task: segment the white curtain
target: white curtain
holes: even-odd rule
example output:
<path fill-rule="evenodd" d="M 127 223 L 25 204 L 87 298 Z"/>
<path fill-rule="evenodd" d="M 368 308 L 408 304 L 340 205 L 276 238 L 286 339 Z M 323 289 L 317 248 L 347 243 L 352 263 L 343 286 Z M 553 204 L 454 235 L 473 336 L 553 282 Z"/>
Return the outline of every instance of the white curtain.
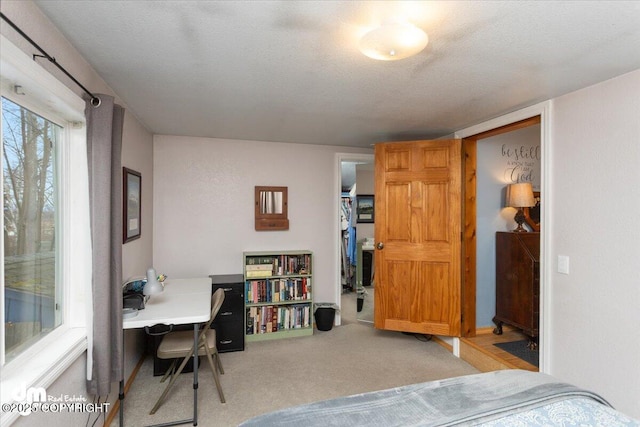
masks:
<path fill-rule="evenodd" d="M 106 95 L 97 95 L 101 102 L 98 107 L 94 107 L 88 99 L 85 110 L 87 126 L 87 148 L 89 181 L 92 253 L 93 270 L 92 281 L 93 323 L 89 334 L 87 392 L 92 395 L 105 396 L 110 392 L 112 382 L 120 380 L 122 376 L 122 293 L 121 289 L 122 275 L 122 179 L 121 152 L 124 109 L 115 103 L 113 97 Z"/>

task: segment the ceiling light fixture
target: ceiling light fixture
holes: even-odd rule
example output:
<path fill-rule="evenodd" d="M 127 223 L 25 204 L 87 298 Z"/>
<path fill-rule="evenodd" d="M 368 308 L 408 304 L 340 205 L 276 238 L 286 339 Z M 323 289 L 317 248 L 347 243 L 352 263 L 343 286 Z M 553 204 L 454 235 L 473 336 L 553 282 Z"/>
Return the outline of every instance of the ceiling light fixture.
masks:
<path fill-rule="evenodd" d="M 391 22 L 386 22 L 379 27 L 367 32 L 360 40 L 359 48 L 363 54 L 371 58 L 379 60 L 400 60 L 415 55 L 423 50 L 428 45 L 428 35 L 421 29 L 409 23 Z"/>

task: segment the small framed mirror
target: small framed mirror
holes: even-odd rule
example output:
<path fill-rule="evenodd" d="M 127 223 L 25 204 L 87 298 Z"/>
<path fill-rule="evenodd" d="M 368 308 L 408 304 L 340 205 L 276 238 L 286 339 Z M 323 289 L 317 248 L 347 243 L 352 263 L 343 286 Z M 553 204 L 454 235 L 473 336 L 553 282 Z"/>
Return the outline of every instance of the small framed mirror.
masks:
<path fill-rule="evenodd" d="M 288 196 L 287 187 L 265 186 L 255 186 L 255 230 L 259 231 L 272 230 L 289 230 L 288 209 Z"/>

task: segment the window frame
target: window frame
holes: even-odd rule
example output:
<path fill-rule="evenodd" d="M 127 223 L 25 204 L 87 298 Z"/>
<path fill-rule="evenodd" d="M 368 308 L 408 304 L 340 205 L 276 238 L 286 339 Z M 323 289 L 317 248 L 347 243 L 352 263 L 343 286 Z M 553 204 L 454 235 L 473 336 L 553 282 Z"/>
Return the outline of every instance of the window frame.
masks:
<path fill-rule="evenodd" d="M 55 324 L 61 323 L 51 331 L 39 336 L 34 343 L 24 348 L 21 353 L 27 350 L 31 351 L 37 343 L 56 331 L 62 326 L 70 313 L 67 313 L 67 305 L 64 298 L 67 292 L 65 284 L 67 282 L 63 265 L 65 255 L 64 246 L 66 239 L 63 233 L 68 227 L 65 214 L 63 210 L 64 202 L 68 195 L 68 190 L 60 187 L 70 179 L 66 176 L 69 167 L 68 150 L 66 146 L 70 140 L 71 136 L 67 129 L 69 125 L 64 119 L 52 112 L 43 110 L 29 95 L 18 95 L 8 92 L 4 87 L 0 87 L 0 103 L 2 98 L 7 99 L 20 107 L 28 110 L 38 115 L 44 119 L 60 127 L 59 137 L 53 152 L 56 190 L 54 195 L 56 204 L 55 219 L 56 238 L 55 249 L 56 253 L 55 304 L 62 308 L 54 310 Z M 4 337 L 2 336 L 0 350 L 0 367 L 11 369 L 11 361 L 7 362 L 6 357 Z M 2 291 L 2 298 L 4 298 L 4 261 L 1 269 L 3 278 L 0 287 Z M 4 302 L 0 311 L 4 322 Z M 59 339 L 59 333 L 55 333 L 53 339 Z M 0 223 L 4 228 L 4 218 L 1 217 Z M 1 254 L 4 258 L 3 246 Z M 0 182 L 3 182 L 3 177 L 0 177 Z M 3 206 L 4 196 L 0 206 Z M 0 165 L 5 159 L 1 158 Z"/>
<path fill-rule="evenodd" d="M 63 127 L 60 142 L 56 148 L 57 188 L 57 216 L 56 227 L 60 227 L 56 249 L 60 256 L 56 260 L 56 293 L 61 289 L 63 295 L 60 301 L 56 295 L 56 302 L 61 302 L 62 323 L 9 362 L 5 363 L 4 332 L 4 261 L 0 266 L 1 279 L 0 288 L 0 316 L 3 320 L 3 326 L 0 330 L 1 402 L 12 402 L 12 391 L 22 387 L 48 387 L 72 364 L 86 352 L 92 316 L 91 301 L 91 245 L 89 227 L 89 199 L 84 102 L 81 98 L 3 36 L 0 36 L 2 47 L 0 54 L 2 77 L 0 92 L 2 96 Z M 3 413 L 0 418 L 0 424 L 10 423 L 18 417 L 17 413 Z M 14 85 L 20 85 L 26 95 L 15 94 Z M 4 245 L 0 245 L 0 254 L 4 260 Z"/>

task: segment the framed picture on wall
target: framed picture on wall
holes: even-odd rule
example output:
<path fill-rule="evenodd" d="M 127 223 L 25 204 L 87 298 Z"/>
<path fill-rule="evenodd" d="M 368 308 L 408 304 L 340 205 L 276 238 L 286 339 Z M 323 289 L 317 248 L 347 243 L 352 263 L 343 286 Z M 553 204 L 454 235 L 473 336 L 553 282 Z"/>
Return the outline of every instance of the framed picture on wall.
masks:
<path fill-rule="evenodd" d="M 123 244 L 141 237 L 141 173 L 128 168 L 123 167 Z"/>
<path fill-rule="evenodd" d="M 357 195 L 356 200 L 356 223 L 374 223 L 374 195 Z"/>

